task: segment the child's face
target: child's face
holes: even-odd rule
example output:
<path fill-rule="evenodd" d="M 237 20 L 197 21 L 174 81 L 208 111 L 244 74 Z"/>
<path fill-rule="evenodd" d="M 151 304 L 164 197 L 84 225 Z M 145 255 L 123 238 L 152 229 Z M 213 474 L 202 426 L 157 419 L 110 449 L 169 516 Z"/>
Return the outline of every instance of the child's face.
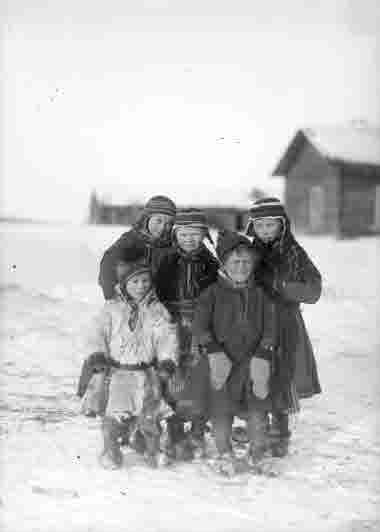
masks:
<path fill-rule="evenodd" d="M 149 272 L 143 272 L 138 274 L 137 274 L 132 277 L 127 281 L 126 286 L 126 290 L 129 296 L 136 301 L 139 301 L 145 296 L 152 286 L 151 275 Z"/>
<path fill-rule="evenodd" d="M 282 227 L 282 223 L 280 219 L 268 218 L 261 218 L 254 221 L 254 231 L 258 238 L 264 242 L 270 242 L 274 240 L 280 233 Z"/>
<path fill-rule="evenodd" d="M 255 255 L 247 249 L 243 249 L 235 250 L 230 253 L 227 258 L 224 264 L 224 267 L 228 275 L 234 282 L 239 283 L 245 283 L 250 276 L 257 261 L 257 259 Z"/>
<path fill-rule="evenodd" d="M 163 234 L 165 230 L 170 231 L 173 224 L 173 217 L 169 215 L 165 214 L 157 213 L 150 216 L 148 223 L 148 230 L 150 234 L 151 234 L 153 238 L 159 238 Z"/>
<path fill-rule="evenodd" d="M 187 227 L 179 227 L 176 232 L 176 236 L 179 247 L 183 250 L 188 253 L 197 250 L 200 246 L 203 240 L 204 236 L 204 230 L 199 228 Z"/>

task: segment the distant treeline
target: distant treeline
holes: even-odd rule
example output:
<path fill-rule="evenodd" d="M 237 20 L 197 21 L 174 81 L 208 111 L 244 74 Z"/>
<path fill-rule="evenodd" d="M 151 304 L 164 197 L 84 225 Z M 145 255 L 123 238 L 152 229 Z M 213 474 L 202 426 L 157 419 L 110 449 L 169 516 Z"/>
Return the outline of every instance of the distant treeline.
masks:
<path fill-rule="evenodd" d="M 0 215 L 0 223 L 5 223 L 26 224 L 47 224 L 51 223 L 51 222 L 43 220 L 38 220 L 30 218 L 10 217 L 1 217 Z"/>

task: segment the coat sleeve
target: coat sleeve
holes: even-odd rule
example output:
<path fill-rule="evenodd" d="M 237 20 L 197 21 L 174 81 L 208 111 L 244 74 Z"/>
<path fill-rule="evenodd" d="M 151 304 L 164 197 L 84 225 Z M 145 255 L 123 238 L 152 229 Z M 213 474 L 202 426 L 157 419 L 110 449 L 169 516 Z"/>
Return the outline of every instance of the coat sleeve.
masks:
<path fill-rule="evenodd" d="M 103 256 L 100 263 L 100 269 L 98 278 L 98 282 L 103 291 L 104 297 L 107 300 L 112 299 L 115 295 L 114 288 L 118 281 L 116 274 L 116 265 L 118 261 L 122 259 L 123 253 L 124 250 L 134 245 L 131 232 L 126 232 L 110 247 L 106 251 Z"/>
<path fill-rule="evenodd" d="M 301 274 L 299 280 L 289 280 L 280 281 L 279 291 L 284 299 L 291 302 L 306 303 L 312 304 L 317 302 L 321 296 L 322 286 L 322 281 L 320 273 L 305 251 L 300 246 L 300 256 L 302 263 Z"/>
<path fill-rule="evenodd" d="M 163 256 L 160 262 L 155 275 L 154 280 L 155 289 L 158 297 L 161 302 L 165 302 L 169 299 L 168 295 L 168 291 L 170 286 L 171 262 L 171 256 L 168 252 L 168 254 Z"/>
<path fill-rule="evenodd" d="M 215 302 L 215 298 L 212 286 L 209 288 L 202 292 L 200 296 L 195 310 L 194 319 L 192 326 L 193 344 L 196 348 L 198 345 L 200 349 L 208 354 L 222 352 L 223 348 L 217 341 L 214 334 L 212 325 L 214 308 Z"/>
<path fill-rule="evenodd" d="M 277 346 L 278 340 L 276 317 L 276 302 L 266 294 L 263 289 L 259 288 L 260 299 L 262 303 L 262 334 L 260 342 L 254 356 L 260 358 L 271 360 L 274 352 Z"/>
<path fill-rule="evenodd" d="M 160 303 L 157 310 L 157 314 L 153 328 L 154 342 L 155 351 L 158 362 L 161 362 L 165 360 L 170 360 L 177 364 L 179 357 L 179 346 L 177 328 L 177 324 L 172 319 L 166 308 Z"/>

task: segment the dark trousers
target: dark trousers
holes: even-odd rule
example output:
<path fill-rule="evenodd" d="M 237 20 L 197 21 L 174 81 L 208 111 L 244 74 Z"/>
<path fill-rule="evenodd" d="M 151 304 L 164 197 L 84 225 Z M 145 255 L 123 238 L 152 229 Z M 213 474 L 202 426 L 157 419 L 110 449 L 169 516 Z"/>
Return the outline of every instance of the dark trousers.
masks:
<path fill-rule="evenodd" d="M 287 412 L 272 412 L 271 430 L 272 436 L 280 438 L 289 438 L 291 434 L 289 427 L 289 416 Z"/>
<path fill-rule="evenodd" d="M 256 410 L 249 412 L 247 419 L 247 431 L 251 450 L 261 449 L 265 447 L 267 443 L 267 414 L 263 411 Z M 215 442 L 219 454 L 230 453 L 232 450 L 231 438 L 232 432 L 233 416 L 226 414 L 219 414 L 211 420 L 214 434 Z"/>
<path fill-rule="evenodd" d="M 171 444 L 176 444 L 184 441 L 186 437 L 184 424 L 187 422 L 191 422 L 191 436 L 195 439 L 200 441 L 203 440 L 207 419 L 201 416 L 196 416 L 189 418 L 185 419 L 177 415 L 174 415 L 167 419 L 168 429 L 168 433 L 170 440 Z"/>

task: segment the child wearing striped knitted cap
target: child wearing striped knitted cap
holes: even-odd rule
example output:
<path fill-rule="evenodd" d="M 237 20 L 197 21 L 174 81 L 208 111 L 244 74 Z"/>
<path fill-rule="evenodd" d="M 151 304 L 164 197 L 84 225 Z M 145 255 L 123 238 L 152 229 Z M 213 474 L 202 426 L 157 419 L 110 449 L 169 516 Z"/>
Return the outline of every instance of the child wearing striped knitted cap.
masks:
<path fill-rule="evenodd" d="M 115 287 L 118 282 L 118 270 L 122 273 L 122 264 L 127 253 L 134 249 L 143 253 L 151 268 L 152 274 L 154 276 L 161 260 L 168 252 L 171 246 L 171 231 L 174 221 L 176 213 L 176 207 L 173 201 L 169 197 L 157 195 L 153 197 L 147 202 L 137 223 L 128 231 L 122 234 L 120 238 L 109 247 L 105 252 L 100 263 L 99 283 L 103 291 L 105 300 L 110 299 L 115 296 Z"/>
<path fill-rule="evenodd" d="M 217 279 L 218 262 L 203 243 L 205 238 L 211 239 L 205 215 L 201 210 L 192 208 L 178 210 L 172 233 L 173 237 L 173 248 L 171 253 L 164 258 L 157 273 L 156 288 L 158 296 L 166 305 L 179 327 L 180 345 L 180 368 L 169 382 L 167 388 L 167 397 L 176 414 L 168 425 L 172 445 L 171 452 L 176 459 L 192 458 L 193 450 L 202 453 L 204 448 L 204 432 L 207 419 L 207 410 L 209 383 L 208 363 L 205 359 L 195 355 L 191 350 L 192 338 L 191 329 L 195 307 L 200 293 Z M 190 438 L 185 437 L 184 425 L 187 421 L 191 423 Z"/>
<path fill-rule="evenodd" d="M 262 254 L 262 260 L 255 273 L 257 281 L 276 302 L 277 324 L 277 332 L 282 356 L 289 360 L 289 370 L 287 375 L 282 375 L 280 379 L 288 381 L 287 393 L 278 394 L 272 410 L 272 453 L 276 456 L 283 456 L 287 453 L 290 434 L 289 425 L 289 413 L 299 408 L 297 398 L 306 398 L 321 392 L 316 362 L 311 344 L 300 309 L 300 303 L 315 304 L 321 296 L 322 282 L 320 273 L 307 254 L 295 238 L 291 230 L 291 223 L 283 205 L 277 198 L 268 197 L 257 200 L 251 207 L 246 232 L 247 236 L 253 237 L 253 246 Z"/>

